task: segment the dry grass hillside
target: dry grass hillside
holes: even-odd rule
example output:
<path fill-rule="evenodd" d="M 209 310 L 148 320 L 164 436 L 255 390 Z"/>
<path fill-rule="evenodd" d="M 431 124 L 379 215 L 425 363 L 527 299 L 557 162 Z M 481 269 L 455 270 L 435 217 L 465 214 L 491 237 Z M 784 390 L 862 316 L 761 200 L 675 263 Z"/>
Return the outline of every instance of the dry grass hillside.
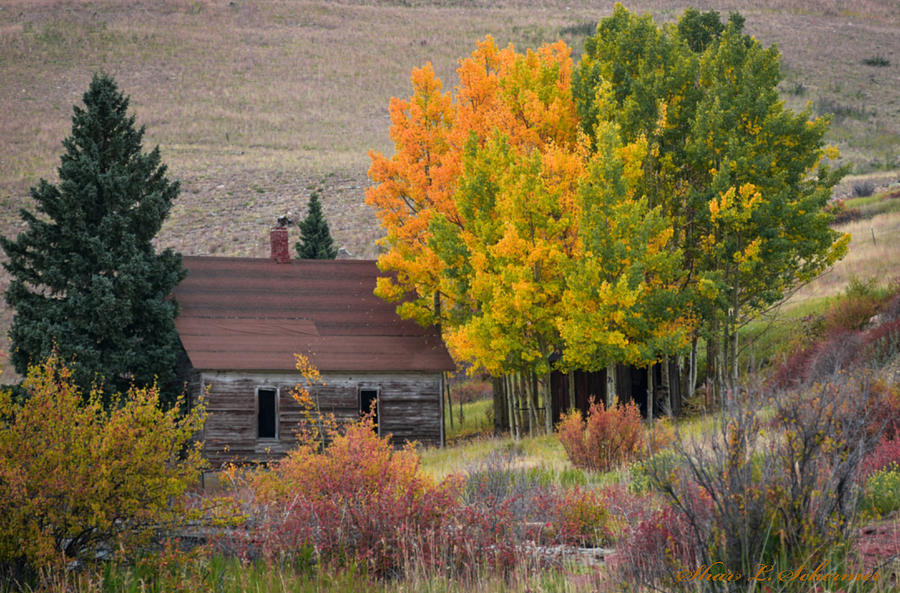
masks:
<path fill-rule="evenodd" d="M 310 190 L 320 187 L 335 240 L 358 257 L 374 257 L 379 228 L 363 201 L 369 149 L 390 152 L 388 105 L 390 97 L 409 95 L 409 70 L 430 60 L 448 87 L 454 85 L 456 59 L 472 50 L 476 41 L 490 32 L 501 43 L 526 47 L 563 37 L 578 51 L 594 23 L 612 10 L 612 3 L 571 1 L 480 0 L 331 2 L 239 0 L 5 0 L 0 9 L 0 233 L 15 234 L 21 228 L 17 210 L 28 203 L 28 188 L 41 177 L 54 180 L 61 140 L 70 130 L 72 105 L 79 102 L 93 72 L 102 70 L 113 74 L 147 131 L 146 146 L 158 144 L 174 178 L 182 180 L 182 194 L 158 241 L 188 254 L 265 255 L 267 225 L 282 211 L 302 212 Z M 860 174 L 896 180 L 900 147 L 900 5 L 894 0 L 860 0 L 849 5 L 837 0 L 767 0 L 751 3 L 728 0 L 695 2 L 699 9 L 740 10 L 747 20 L 747 29 L 766 44 L 778 43 L 784 57 L 783 97 L 794 108 L 812 102 L 813 111 L 834 113 L 833 140 Z M 627 2 L 628 9 L 652 13 L 661 21 L 674 20 L 688 3 L 671 0 Z M 11 314 L 0 307 L 0 333 L 5 330 Z"/>

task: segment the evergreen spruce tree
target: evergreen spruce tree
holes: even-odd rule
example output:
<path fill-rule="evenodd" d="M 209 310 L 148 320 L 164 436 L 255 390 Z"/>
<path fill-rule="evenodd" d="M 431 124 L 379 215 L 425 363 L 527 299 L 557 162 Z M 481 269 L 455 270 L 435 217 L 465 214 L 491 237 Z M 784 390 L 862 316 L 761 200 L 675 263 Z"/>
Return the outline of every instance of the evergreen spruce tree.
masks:
<path fill-rule="evenodd" d="M 15 239 L 0 237 L 0 244 L 10 260 L 3 264 L 12 277 L 5 300 L 16 311 L 10 332 L 13 362 L 18 373 L 25 374 L 28 365 L 45 359 L 55 348 L 63 359 L 76 362 L 76 381 L 83 389 L 102 382 L 105 393 L 124 392 L 131 383 L 141 386 L 157 381 L 168 400 L 175 393 L 175 367 L 179 344 L 174 324 L 178 305 L 168 296 L 185 274 L 180 256 L 169 249 L 157 254 L 152 243 L 179 192 L 179 183 L 169 181 L 157 147 L 149 153 L 142 153 L 143 127 L 135 129 L 135 117 L 127 114 L 129 102 L 109 75 L 95 75 L 83 99 L 86 108 L 74 107 L 72 133 L 63 143 L 58 186 L 41 179 L 39 185 L 30 189 L 37 213 L 22 208 L 21 215 L 28 228 Z"/>
<path fill-rule="evenodd" d="M 319 200 L 318 192 L 313 191 L 308 204 L 308 215 L 299 224 L 301 235 L 300 239 L 295 245 L 299 259 L 335 259 L 338 250 L 334 247 L 327 222 L 323 216 Z"/>

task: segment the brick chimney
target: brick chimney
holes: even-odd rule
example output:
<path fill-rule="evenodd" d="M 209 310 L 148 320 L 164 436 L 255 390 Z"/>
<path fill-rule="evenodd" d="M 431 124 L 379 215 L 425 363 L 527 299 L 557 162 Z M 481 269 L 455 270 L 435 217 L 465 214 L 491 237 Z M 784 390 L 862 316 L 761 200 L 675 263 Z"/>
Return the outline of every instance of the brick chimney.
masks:
<path fill-rule="evenodd" d="M 290 256 L 288 236 L 288 229 L 283 226 L 276 226 L 271 228 L 270 233 L 270 239 L 271 251 L 270 258 L 275 262 L 281 264 L 290 263 Z"/>

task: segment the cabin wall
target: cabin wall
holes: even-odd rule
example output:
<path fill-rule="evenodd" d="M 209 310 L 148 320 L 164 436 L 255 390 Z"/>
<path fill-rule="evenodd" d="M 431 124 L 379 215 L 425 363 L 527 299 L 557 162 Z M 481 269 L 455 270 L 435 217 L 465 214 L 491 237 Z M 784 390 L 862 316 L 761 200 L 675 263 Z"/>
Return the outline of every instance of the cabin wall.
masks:
<path fill-rule="evenodd" d="M 206 389 L 207 418 L 203 437 L 205 441 L 204 454 L 214 467 L 229 462 L 259 462 L 273 460 L 285 454 L 296 441 L 294 434 L 302 417 L 300 408 L 291 395 L 298 379 L 297 373 L 263 373 L 203 372 L 200 389 Z M 394 442 L 415 441 L 425 445 L 442 445 L 441 373 L 322 373 L 323 384 L 310 389 L 312 397 L 317 396 L 322 412 L 334 414 L 339 421 L 353 421 L 359 417 L 359 389 L 378 389 L 378 430 L 381 435 L 391 434 Z M 257 439 L 256 391 L 260 387 L 278 389 L 277 420 L 277 439 Z"/>

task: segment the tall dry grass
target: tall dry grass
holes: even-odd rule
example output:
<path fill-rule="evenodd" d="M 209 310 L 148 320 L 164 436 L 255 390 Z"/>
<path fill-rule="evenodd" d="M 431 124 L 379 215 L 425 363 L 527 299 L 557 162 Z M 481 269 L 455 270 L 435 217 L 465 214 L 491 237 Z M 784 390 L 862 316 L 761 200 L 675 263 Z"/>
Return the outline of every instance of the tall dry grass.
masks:
<path fill-rule="evenodd" d="M 876 216 L 870 219 L 852 222 L 836 227 L 839 232 L 852 234 L 852 239 L 848 255 L 824 274 L 797 292 L 785 305 L 784 309 L 788 310 L 801 305 L 808 300 L 834 296 L 840 294 L 852 279 L 864 280 L 875 279 L 880 285 L 900 279 L 900 213 L 894 212 Z"/>

